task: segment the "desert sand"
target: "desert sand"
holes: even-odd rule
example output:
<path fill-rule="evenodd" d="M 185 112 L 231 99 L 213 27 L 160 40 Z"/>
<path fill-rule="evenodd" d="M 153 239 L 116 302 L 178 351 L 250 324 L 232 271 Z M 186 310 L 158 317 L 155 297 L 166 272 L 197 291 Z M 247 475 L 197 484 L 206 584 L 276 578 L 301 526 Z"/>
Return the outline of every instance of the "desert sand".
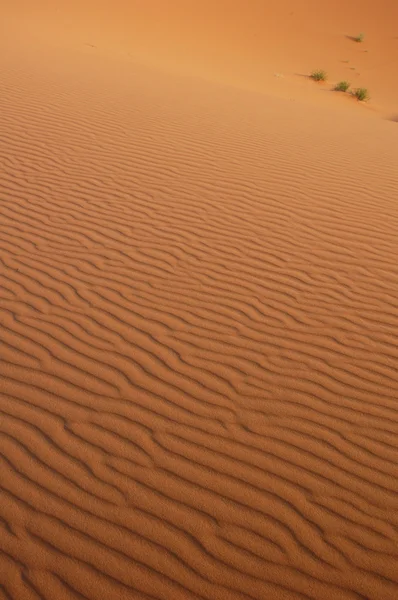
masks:
<path fill-rule="evenodd" d="M 101 0 L 3 0 L 0 9 L 0 410 L 0 600 L 397 600 L 398 592 L 398 176 L 398 5 L 396 1 L 344 0 L 327 3 L 304 0 L 202 0 Z M 370 91 L 371 101 L 364 103 L 332 89 L 343 78 Z M 327 70 L 328 81 L 317 84 L 307 76 L 316 68 Z M 352 39 L 363 32 L 364 42 Z"/>

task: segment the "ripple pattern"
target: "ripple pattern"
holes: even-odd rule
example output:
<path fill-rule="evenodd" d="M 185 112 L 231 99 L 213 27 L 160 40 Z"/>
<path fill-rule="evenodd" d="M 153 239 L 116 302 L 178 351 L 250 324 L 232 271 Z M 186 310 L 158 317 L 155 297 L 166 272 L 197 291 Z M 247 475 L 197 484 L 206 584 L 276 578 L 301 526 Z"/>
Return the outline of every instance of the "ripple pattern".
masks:
<path fill-rule="evenodd" d="M 280 101 L 157 74 L 134 65 L 97 59 L 87 52 L 79 57 L 79 69 L 58 71 L 49 60 L 26 65 L 17 54 L 2 58 L 0 161 L 0 600 L 259 600 L 395 600 L 398 596 L 398 192 L 398 177 L 392 125 L 343 115 L 332 131 L 322 131 L 328 114 Z"/>

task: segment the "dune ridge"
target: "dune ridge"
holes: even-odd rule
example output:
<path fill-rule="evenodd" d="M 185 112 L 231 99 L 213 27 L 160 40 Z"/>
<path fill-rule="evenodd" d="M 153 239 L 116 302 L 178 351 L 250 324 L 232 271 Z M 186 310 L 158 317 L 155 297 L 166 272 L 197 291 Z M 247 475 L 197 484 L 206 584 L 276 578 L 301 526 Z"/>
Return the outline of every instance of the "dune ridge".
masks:
<path fill-rule="evenodd" d="M 129 62 L 59 49 L 54 59 L 38 48 L 29 62 L 20 48 L 12 47 L 2 60 L 0 167 L 0 598 L 10 600 L 138 599 L 305 600 L 395 600 L 398 592 L 397 396 L 398 274 L 398 182 L 395 125 L 350 111 L 338 111 L 173 75 Z"/>
<path fill-rule="evenodd" d="M 395 0 L 335 0 L 333 4 L 310 0 L 280 0 L 277 4 L 261 0 L 204 0 L 200 2 L 149 0 L 72 0 L 54 3 L 43 0 L 15 0 L 4 7 L 4 36 L 11 39 L 9 46 L 34 47 L 44 44 L 50 56 L 60 48 L 69 52 L 85 52 L 105 57 L 109 55 L 169 71 L 232 85 L 254 91 L 290 98 L 303 97 L 309 102 L 349 108 L 354 106 L 344 96 L 328 93 L 338 81 L 348 80 L 353 88 L 366 87 L 372 99 L 372 110 L 367 111 L 369 117 L 374 110 L 388 118 L 396 118 L 398 102 L 398 85 L 394 75 L 398 57 L 398 5 Z M 307 77 L 315 69 L 325 69 L 328 75 L 327 86 L 316 86 Z M 364 43 L 356 43 L 353 39 L 362 32 Z M 62 59 L 63 69 L 70 62 Z"/>

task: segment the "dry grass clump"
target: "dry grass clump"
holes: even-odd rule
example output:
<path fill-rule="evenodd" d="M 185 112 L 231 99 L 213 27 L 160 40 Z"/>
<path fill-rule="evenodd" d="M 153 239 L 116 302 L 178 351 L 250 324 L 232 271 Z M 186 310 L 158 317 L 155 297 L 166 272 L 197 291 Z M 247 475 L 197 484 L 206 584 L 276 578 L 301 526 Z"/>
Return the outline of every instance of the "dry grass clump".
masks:
<path fill-rule="evenodd" d="M 343 92 L 347 92 L 350 86 L 350 84 L 349 82 L 344 80 L 337 83 L 334 89 L 336 91 Z"/>
<path fill-rule="evenodd" d="M 316 70 L 312 72 L 310 76 L 313 80 L 318 82 L 321 81 L 326 81 L 327 77 L 327 75 L 325 71 L 323 70 Z"/>
<path fill-rule="evenodd" d="M 367 101 L 371 98 L 370 97 L 368 90 L 365 88 L 357 88 L 352 92 L 353 96 L 357 98 L 358 101 Z"/>

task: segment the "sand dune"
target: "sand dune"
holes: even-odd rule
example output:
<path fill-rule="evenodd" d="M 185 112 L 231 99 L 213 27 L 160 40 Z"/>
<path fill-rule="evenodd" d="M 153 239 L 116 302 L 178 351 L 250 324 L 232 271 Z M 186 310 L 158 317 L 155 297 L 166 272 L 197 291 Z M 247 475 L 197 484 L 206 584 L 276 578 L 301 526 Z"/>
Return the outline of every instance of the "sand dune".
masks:
<path fill-rule="evenodd" d="M 398 597 L 398 303 L 398 213 L 397 124 L 383 117 L 397 113 L 397 83 L 385 78 L 398 49 L 393 37 L 395 3 L 348 2 L 323 10 L 322 28 L 309 18 L 314 2 L 252 3 L 252 12 L 241 2 L 201 3 L 202 10 L 185 8 L 188 3 L 122 2 L 77 3 L 17 2 L 2 10 L 5 27 L 1 42 L 0 155 L 0 600 L 192 599 L 251 600 L 263 599 L 394 600 Z M 365 64 L 361 77 L 374 84 L 374 100 L 365 107 L 294 74 L 311 69 L 311 50 L 324 38 L 319 60 L 338 77 L 334 45 L 358 53 L 360 49 L 342 34 L 353 31 L 357 21 L 372 40 L 372 51 L 384 65 L 381 70 Z M 276 19 L 267 36 L 260 37 L 260 11 Z M 260 48 L 268 53 L 263 80 L 258 80 L 261 60 L 250 62 Z M 289 57 L 282 51 L 286 38 L 291 44 Z M 128 40 L 127 22 L 137 35 Z M 293 25 L 281 17 L 292 13 Z M 283 82 L 273 75 L 284 70 Z"/>
<path fill-rule="evenodd" d="M 354 87 L 367 87 L 371 92 L 373 107 L 387 115 L 396 113 L 398 102 L 398 84 L 395 73 L 398 62 L 398 3 L 394 0 L 335 0 L 332 4 L 315 0 L 280 0 L 276 3 L 263 0 L 203 0 L 199 2 L 182 0 L 71 0 L 64 2 L 14 0 L 4 12 L 5 35 L 11 35 L 12 43 L 27 47 L 45 42 L 46 47 L 84 51 L 100 56 L 113 56 L 142 64 L 161 67 L 176 73 L 193 75 L 255 91 L 291 98 L 303 97 L 308 101 L 328 103 L 335 108 L 336 103 L 346 104 L 344 97 L 323 93 L 339 81 L 348 79 Z M 331 85 L 320 89 L 308 81 L 307 74 L 316 69 L 326 69 Z M 364 42 L 359 44 L 352 41 L 359 33 L 364 33 Z"/>

